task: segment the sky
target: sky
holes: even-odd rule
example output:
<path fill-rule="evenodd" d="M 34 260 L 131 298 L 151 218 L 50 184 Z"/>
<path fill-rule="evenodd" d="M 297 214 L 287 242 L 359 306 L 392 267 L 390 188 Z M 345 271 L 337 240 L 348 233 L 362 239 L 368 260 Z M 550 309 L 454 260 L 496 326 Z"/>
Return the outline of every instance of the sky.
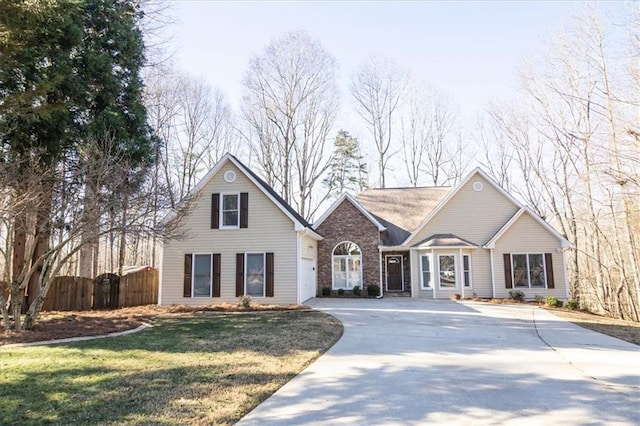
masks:
<path fill-rule="evenodd" d="M 176 67 L 194 76 L 204 77 L 213 87 L 223 90 L 232 106 L 238 106 L 242 95 L 242 78 L 251 57 L 262 53 L 269 42 L 288 31 L 303 29 L 336 58 L 339 68 L 338 78 L 342 94 L 342 107 L 337 124 L 361 139 L 367 137 L 366 130 L 353 111 L 348 86 L 350 78 L 364 59 L 371 55 L 385 56 L 429 86 L 450 95 L 465 123 L 471 123 L 491 100 L 510 99 L 518 85 L 518 72 L 524 60 L 529 60 L 542 52 L 547 41 L 571 23 L 573 16 L 584 8 L 584 3 L 560 1 L 432 2 L 349 2 L 345 1 L 259 2 L 174 1 L 170 12 L 176 23 L 168 30 L 173 34 L 169 45 Z M 616 14 L 623 14 L 629 2 L 613 1 L 599 4 Z"/>

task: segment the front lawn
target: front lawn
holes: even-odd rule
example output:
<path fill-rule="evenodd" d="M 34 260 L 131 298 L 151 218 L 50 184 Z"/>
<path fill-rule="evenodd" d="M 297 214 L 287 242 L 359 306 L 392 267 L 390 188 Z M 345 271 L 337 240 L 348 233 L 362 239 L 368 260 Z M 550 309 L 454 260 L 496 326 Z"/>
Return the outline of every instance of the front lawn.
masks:
<path fill-rule="evenodd" d="M 158 319 L 153 328 L 127 336 L 48 346 L 0 348 L 0 425 L 54 424 L 228 424 L 237 421 L 335 343 L 342 333 L 342 326 L 337 320 L 321 312 L 309 311 L 286 311 L 234 314 L 190 314 Z"/>

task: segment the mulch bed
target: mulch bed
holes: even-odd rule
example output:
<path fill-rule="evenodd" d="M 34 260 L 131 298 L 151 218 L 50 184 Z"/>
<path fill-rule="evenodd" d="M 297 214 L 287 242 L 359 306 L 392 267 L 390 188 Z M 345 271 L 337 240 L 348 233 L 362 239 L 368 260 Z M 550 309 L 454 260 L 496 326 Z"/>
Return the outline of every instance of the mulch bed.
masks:
<path fill-rule="evenodd" d="M 253 305 L 248 308 L 242 308 L 236 305 L 228 304 L 222 304 L 200 307 L 191 307 L 184 305 L 165 307 L 159 307 L 155 305 L 149 305 L 112 310 L 96 311 L 42 312 L 33 330 L 19 332 L 0 330 L 0 346 L 7 344 L 37 342 L 76 337 L 95 336 L 134 329 L 145 323 L 152 323 L 155 318 L 162 315 L 177 314 L 188 314 L 200 312 L 245 312 L 268 311 L 297 310 L 308 309 L 308 307 L 299 305 L 280 306 L 274 305 Z"/>

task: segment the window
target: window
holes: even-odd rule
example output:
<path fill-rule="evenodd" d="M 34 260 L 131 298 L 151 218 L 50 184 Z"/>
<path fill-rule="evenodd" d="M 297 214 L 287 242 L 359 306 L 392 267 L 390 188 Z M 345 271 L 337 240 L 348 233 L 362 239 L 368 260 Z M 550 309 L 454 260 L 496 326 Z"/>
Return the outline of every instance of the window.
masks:
<path fill-rule="evenodd" d="M 184 256 L 183 297 L 187 298 L 196 297 L 220 297 L 220 288 L 221 254 L 217 253 L 211 254 L 196 254 L 186 253 Z"/>
<path fill-rule="evenodd" d="M 440 288 L 445 289 L 456 289 L 456 280 L 455 259 L 455 255 L 438 255 L 439 267 L 439 284 Z"/>
<path fill-rule="evenodd" d="M 273 251 L 264 253 L 236 253 L 236 284 L 235 289 L 236 297 L 247 295 L 255 297 L 274 297 L 274 273 L 275 259 Z"/>
<path fill-rule="evenodd" d="M 464 283 L 464 287 L 471 287 L 471 273 L 470 260 L 470 256 L 468 255 L 463 255 L 463 271 Z"/>
<path fill-rule="evenodd" d="M 221 212 L 222 222 L 222 228 L 238 228 L 239 224 L 239 194 L 222 194 Z"/>
<path fill-rule="evenodd" d="M 422 288 L 426 289 L 431 288 L 431 257 L 428 255 L 422 255 L 421 258 L 422 280 Z"/>
<path fill-rule="evenodd" d="M 342 242 L 335 247 L 333 251 L 332 261 L 333 267 L 333 289 L 351 289 L 355 286 L 362 286 L 362 258 L 360 249 L 357 244 L 350 242 Z"/>
<path fill-rule="evenodd" d="M 245 284 L 246 282 L 245 294 L 254 297 L 265 297 L 265 258 L 264 253 L 246 253 L 246 271 Z"/>
<path fill-rule="evenodd" d="M 195 254 L 193 264 L 193 289 L 192 291 L 193 297 L 211 297 L 212 281 L 212 268 L 211 255 L 207 254 L 203 255 L 199 254 Z"/>
<path fill-rule="evenodd" d="M 513 282 L 514 287 L 536 288 L 542 288 L 546 287 L 546 271 L 544 255 L 542 254 L 512 254 Z"/>

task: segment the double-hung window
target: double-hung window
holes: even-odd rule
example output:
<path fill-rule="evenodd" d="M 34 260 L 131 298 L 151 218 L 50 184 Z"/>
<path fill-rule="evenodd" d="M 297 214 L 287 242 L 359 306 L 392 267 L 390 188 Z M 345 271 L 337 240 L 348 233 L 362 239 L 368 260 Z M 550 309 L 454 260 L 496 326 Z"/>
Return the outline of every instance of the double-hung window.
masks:
<path fill-rule="evenodd" d="M 528 253 L 526 254 L 512 254 L 512 259 L 513 283 L 514 287 L 537 288 L 544 288 L 547 286 L 545 256 L 541 253 L 532 254 Z"/>
<path fill-rule="evenodd" d="M 432 287 L 431 282 L 431 255 L 421 255 L 421 270 L 422 278 L 421 285 L 423 289 L 429 289 Z"/>
<path fill-rule="evenodd" d="M 245 294 L 254 297 L 265 297 L 265 253 L 246 253 L 246 258 L 245 262 L 246 266 L 245 289 Z"/>
<path fill-rule="evenodd" d="M 442 289 L 455 289 L 457 280 L 456 279 L 456 268 L 455 255 L 448 255 L 438 255 L 439 279 L 439 287 Z"/>
<path fill-rule="evenodd" d="M 222 201 L 220 208 L 221 208 L 222 228 L 239 228 L 239 194 L 235 193 L 233 194 L 221 194 Z"/>
<path fill-rule="evenodd" d="M 463 264 L 463 269 L 464 287 L 468 288 L 471 287 L 471 274 L 470 255 L 464 255 L 462 256 Z"/>

